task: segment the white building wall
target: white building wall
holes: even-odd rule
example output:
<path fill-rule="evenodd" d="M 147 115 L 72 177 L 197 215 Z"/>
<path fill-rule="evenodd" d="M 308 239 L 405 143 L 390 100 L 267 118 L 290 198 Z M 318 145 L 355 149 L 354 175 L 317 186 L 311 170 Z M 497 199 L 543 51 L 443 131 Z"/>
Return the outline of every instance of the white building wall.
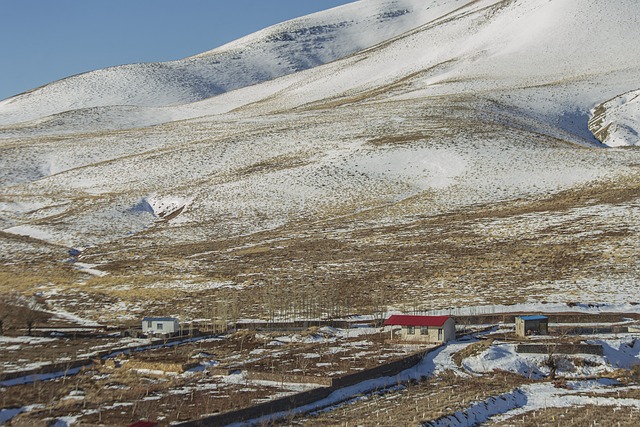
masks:
<path fill-rule="evenodd" d="M 179 332 L 179 323 L 176 319 L 170 320 L 160 320 L 153 319 L 149 320 L 142 320 L 142 329 L 143 333 L 164 334 L 173 334 Z"/>
<path fill-rule="evenodd" d="M 410 334 L 411 327 L 405 326 L 402 327 L 401 334 L 402 340 L 409 341 L 437 343 L 443 343 L 452 340 L 454 340 L 456 335 L 455 322 L 453 318 L 449 318 L 442 327 L 428 327 L 422 328 L 418 326 L 413 328 L 413 334 Z"/>

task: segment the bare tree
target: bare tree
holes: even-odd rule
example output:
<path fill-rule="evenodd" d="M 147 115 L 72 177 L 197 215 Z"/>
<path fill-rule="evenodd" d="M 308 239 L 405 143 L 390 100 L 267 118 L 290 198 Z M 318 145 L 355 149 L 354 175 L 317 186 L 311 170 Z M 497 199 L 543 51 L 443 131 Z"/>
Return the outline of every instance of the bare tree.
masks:
<path fill-rule="evenodd" d="M 5 322 L 9 319 L 14 308 L 9 302 L 10 300 L 10 295 L 5 294 L 0 296 L 0 335 L 4 335 Z"/>
<path fill-rule="evenodd" d="M 299 354 L 296 358 L 295 363 L 296 368 L 299 369 L 302 374 L 303 375 L 307 375 L 307 372 L 311 364 L 311 360 L 308 358 L 303 354 Z"/>
<path fill-rule="evenodd" d="M 19 305 L 16 310 L 16 316 L 19 322 L 23 323 L 26 326 L 28 335 L 31 336 L 33 327 L 38 323 L 46 323 L 51 316 L 43 310 L 43 306 L 39 303 L 35 297 L 23 298 L 19 301 Z"/>
<path fill-rule="evenodd" d="M 558 361 L 557 356 L 555 353 L 556 348 L 556 344 L 552 344 L 548 343 L 546 346 L 547 352 L 547 357 L 544 361 L 545 366 L 549 367 L 549 379 L 553 381 L 556 379 L 556 373 L 558 366 Z"/>
<path fill-rule="evenodd" d="M 375 290 L 370 293 L 370 301 L 371 309 L 373 317 L 377 324 L 381 325 L 385 319 L 388 307 L 389 301 L 388 295 L 386 291 L 386 287 L 384 286 L 380 288 Z"/>
<path fill-rule="evenodd" d="M 547 357 L 544 361 L 544 365 L 549 368 L 549 379 L 553 381 L 556 380 L 557 370 L 565 359 L 565 357 L 558 355 L 558 347 L 563 343 L 570 332 L 570 330 L 566 329 L 565 330 L 557 331 L 555 336 L 553 338 L 545 340 L 545 345 Z"/>
<path fill-rule="evenodd" d="M 21 307 L 25 304 L 25 300 L 21 295 L 15 292 L 10 292 L 5 294 L 0 295 L 0 335 L 4 334 L 5 330 L 9 325 L 18 323 L 20 321 Z"/>

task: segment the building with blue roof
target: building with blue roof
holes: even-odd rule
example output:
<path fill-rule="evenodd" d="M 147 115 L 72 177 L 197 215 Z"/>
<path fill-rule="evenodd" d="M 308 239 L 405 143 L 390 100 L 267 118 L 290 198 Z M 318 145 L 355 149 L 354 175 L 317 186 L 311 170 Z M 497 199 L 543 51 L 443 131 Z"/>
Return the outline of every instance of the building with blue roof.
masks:
<path fill-rule="evenodd" d="M 515 323 L 516 335 L 523 337 L 531 335 L 548 335 L 548 317 L 541 315 L 525 315 L 523 316 L 516 316 Z"/>

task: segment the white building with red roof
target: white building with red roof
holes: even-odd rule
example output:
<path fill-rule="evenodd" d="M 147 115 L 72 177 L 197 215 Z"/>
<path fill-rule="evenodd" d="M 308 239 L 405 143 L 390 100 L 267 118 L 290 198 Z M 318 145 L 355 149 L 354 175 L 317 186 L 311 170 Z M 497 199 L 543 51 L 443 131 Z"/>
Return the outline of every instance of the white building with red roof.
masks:
<path fill-rule="evenodd" d="M 385 326 L 402 326 L 401 335 L 401 339 L 407 341 L 416 341 L 420 342 L 441 344 L 454 339 L 456 335 L 455 322 L 453 318 L 449 316 L 432 316 L 410 315 L 391 315 L 384 323 Z"/>

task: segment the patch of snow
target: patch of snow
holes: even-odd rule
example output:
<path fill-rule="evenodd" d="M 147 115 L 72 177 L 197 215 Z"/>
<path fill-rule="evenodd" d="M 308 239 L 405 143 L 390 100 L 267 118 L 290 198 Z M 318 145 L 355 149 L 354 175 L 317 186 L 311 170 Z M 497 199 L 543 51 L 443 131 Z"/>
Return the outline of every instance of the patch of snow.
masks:
<path fill-rule="evenodd" d="M 554 355 L 558 358 L 558 374 L 567 378 L 596 376 L 620 368 L 628 369 L 640 363 L 640 340 L 633 337 L 626 337 L 622 338 L 605 338 L 585 341 L 589 344 L 603 345 L 604 356 L 586 354 L 576 355 Z M 515 344 L 495 343 L 478 355 L 464 359 L 462 363 L 465 370 L 475 374 L 488 373 L 499 370 L 515 373 L 529 378 L 540 379 L 547 377 L 549 370 L 545 363 L 548 358 L 548 354 L 517 353 Z M 573 364 L 572 360 L 578 357 L 590 363 Z"/>
<path fill-rule="evenodd" d="M 427 422 L 422 424 L 423 427 L 469 427 L 478 425 L 486 421 L 492 416 L 505 413 L 506 412 L 523 406 L 528 402 L 525 394 L 521 389 L 517 389 L 511 392 L 488 398 L 487 400 L 474 403 L 465 409 L 446 416 L 433 421 Z"/>
<path fill-rule="evenodd" d="M 11 337 L 0 335 L 0 344 L 7 343 L 16 343 L 28 345 L 31 344 L 39 344 L 52 342 L 57 340 L 54 338 L 37 337 L 23 336 L 15 337 Z"/>
<path fill-rule="evenodd" d="M 640 339 L 633 337 L 623 337 L 625 338 L 609 339 L 598 339 L 585 341 L 589 344 L 602 345 L 603 347 L 604 357 L 609 365 L 615 368 L 629 369 L 640 364 Z"/>
<path fill-rule="evenodd" d="M 75 262 L 74 267 L 83 272 L 92 275 L 99 277 L 103 277 L 109 274 L 110 273 L 106 272 L 93 268 L 99 266 L 99 264 L 91 264 Z"/>
<path fill-rule="evenodd" d="M 71 243 L 69 241 L 63 240 L 44 229 L 39 227 L 25 224 L 12 227 L 3 230 L 1 230 L 5 232 L 22 236 L 26 236 L 31 238 L 48 242 L 52 242 L 57 243 L 61 245 L 67 246 L 71 246 Z"/>
<path fill-rule="evenodd" d="M 44 407 L 43 405 L 29 405 L 19 408 L 14 408 L 0 409 L 0 425 L 2 425 L 9 421 L 13 418 L 21 413 L 27 412 Z"/>
<path fill-rule="evenodd" d="M 531 411 L 552 408 L 578 407 L 587 405 L 604 406 L 628 406 L 640 409 L 640 400 L 636 399 L 594 396 L 584 395 L 585 391 L 596 393 L 599 391 L 611 390 L 610 385 L 602 382 L 589 381 L 578 387 L 574 390 L 568 390 L 556 387 L 550 383 L 541 383 L 522 386 L 520 389 L 526 396 L 526 403 L 520 407 L 509 411 L 492 419 L 496 422 L 503 422 L 515 416 L 524 414 Z M 640 389 L 637 385 L 633 387 L 616 387 L 615 391 L 636 390 Z"/>
<path fill-rule="evenodd" d="M 529 354 L 525 355 L 517 353 L 513 344 L 495 344 L 495 343 L 480 354 L 476 356 L 464 359 L 462 364 L 465 370 L 478 374 L 492 372 L 497 369 L 518 374 L 529 378 L 538 379 L 546 378 L 546 375 L 541 369 L 544 360 L 547 356 L 543 354 L 537 355 Z"/>
<path fill-rule="evenodd" d="M 92 320 L 86 319 L 71 313 L 67 311 L 62 309 L 57 308 L 50 313 L 54 315 L 54 318 L 62 319 L 79 325 L 86 326 L 100 326 L 100 324 Z"/>
<path fill-rule="evenodd" d="M 617 97 L 600 105 L 595 109 L 591 111 L 593 117 L 590 122 L 590 128 L 599 139 L 605 144 L 610 147 L 633 146 L 640 146 L 640 90 L 636 90 L 624 94 Z M 598 116 L 595 112 L 599 112 Z"/>

